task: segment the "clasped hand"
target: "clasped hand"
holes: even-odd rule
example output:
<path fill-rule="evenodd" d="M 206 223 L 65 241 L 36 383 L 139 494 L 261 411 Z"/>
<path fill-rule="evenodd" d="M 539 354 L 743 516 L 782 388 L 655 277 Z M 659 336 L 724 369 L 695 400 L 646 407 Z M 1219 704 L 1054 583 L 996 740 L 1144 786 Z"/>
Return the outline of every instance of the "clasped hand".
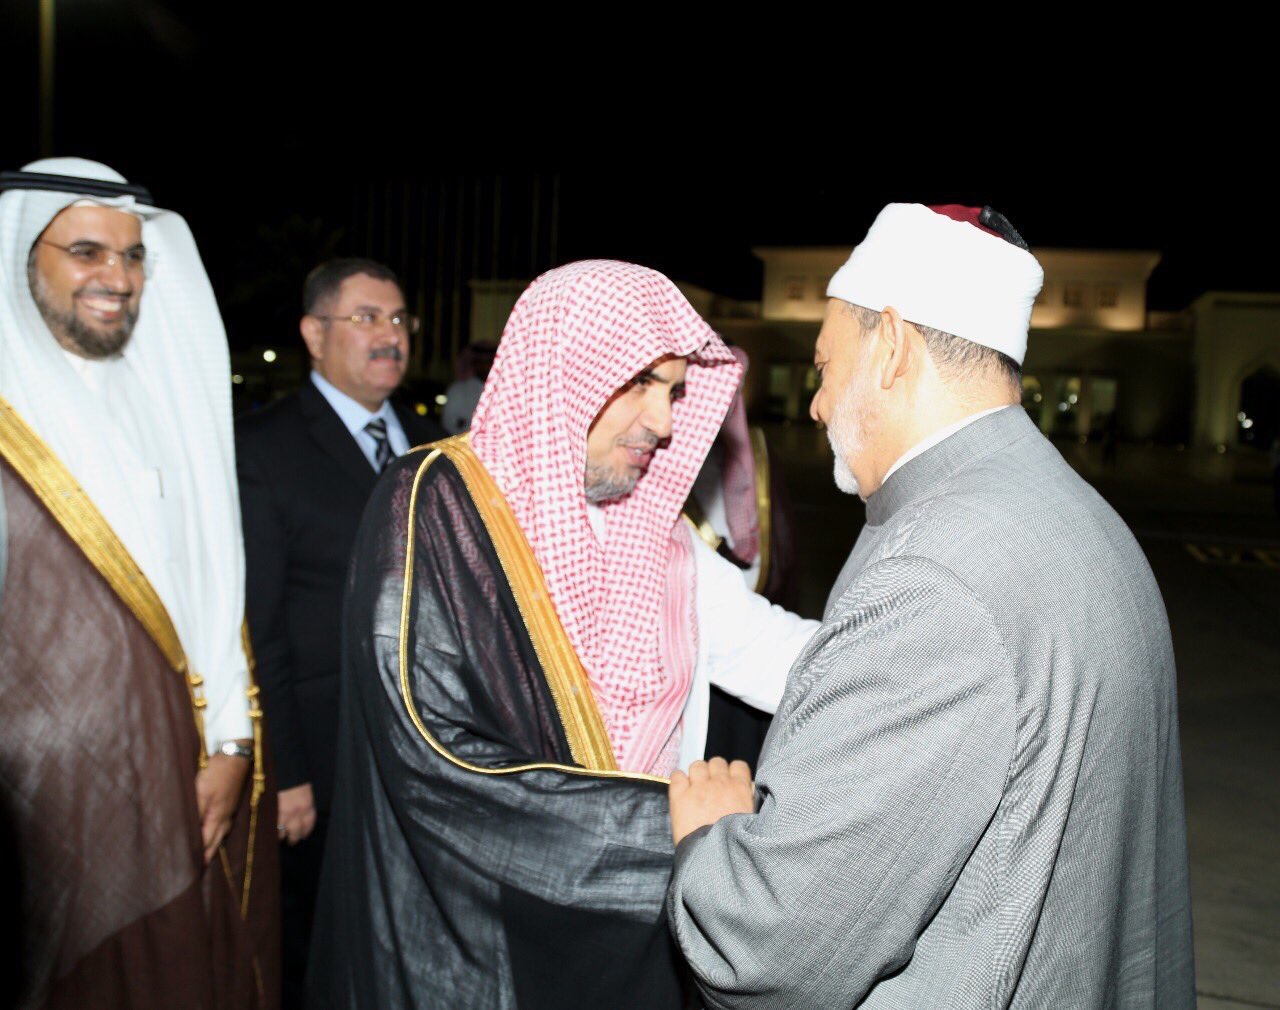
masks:
<path fill-rule="evenodd" d="M 230 829 L 250 763 L 239 757 L 215 754 L 209 758 L 207 766 L 197 773 L 195 784 L 198 811 L 200 816 L 205 865 L 211 861 Z"/>
<path fill-rule="evenodd" d="M 678 771 L 671 776 L 669 788 L 670 811 L 674 843 L 678 845 L 683 838 L 702 827 L 713 824 L 722 817 L 730 814 L 755 812 L 754 786 L 749 765 L 740 759 L 728 764 L 723 757 L 715 757 L 707 761 L 695 761 L 686 773 Z"/>

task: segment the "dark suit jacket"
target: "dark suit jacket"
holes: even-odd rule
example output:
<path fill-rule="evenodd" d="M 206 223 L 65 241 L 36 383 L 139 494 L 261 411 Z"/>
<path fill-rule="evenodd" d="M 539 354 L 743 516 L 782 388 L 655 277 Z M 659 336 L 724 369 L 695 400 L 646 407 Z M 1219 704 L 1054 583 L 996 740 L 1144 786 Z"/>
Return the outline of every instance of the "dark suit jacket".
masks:
<path fill-rule="evenodd" d="M 296 392 L 269 407 L 240 419 L 237 425 L 237 458 L 247 566 L 246 607 L 279 789 L 311 782 L 318 810 L 327 811 L 331 797 L 337 722 L 341 609 L 346 572 L 359 521 L 377 476 L 350 432 L 309 379 Z M 444 437 L 436 422 L 395 409 L 411 446 Z"/>

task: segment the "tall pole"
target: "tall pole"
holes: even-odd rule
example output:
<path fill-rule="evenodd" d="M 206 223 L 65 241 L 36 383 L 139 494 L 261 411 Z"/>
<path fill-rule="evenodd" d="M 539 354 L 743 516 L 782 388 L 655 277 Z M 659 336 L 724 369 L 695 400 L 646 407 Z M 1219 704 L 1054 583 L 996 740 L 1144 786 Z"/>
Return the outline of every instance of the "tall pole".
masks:
<path fill-rule="evenodd" d="M 54 96 L 55 16 L 55 0 L 39 0 L 40 64 L 40 150 L 43 157 L 52 156 L 54 140 L 53 120 Z"/>

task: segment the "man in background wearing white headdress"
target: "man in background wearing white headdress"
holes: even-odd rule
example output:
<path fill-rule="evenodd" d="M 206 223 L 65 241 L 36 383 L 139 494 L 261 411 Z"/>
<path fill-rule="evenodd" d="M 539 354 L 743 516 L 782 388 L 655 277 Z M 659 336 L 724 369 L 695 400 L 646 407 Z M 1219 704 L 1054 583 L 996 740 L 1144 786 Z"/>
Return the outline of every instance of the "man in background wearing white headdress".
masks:
<path fill-rule="evenodd" d="M 745 770 L 695 764 L 670 786 L 677 863 L 668 897 L 669 920 L 710 1007 L 1194 1007 L 1195 1000 L 1174 662 L 1166 616 L 1152 572 L 1134 538 L 1113 510 L 1075 474 L 1020 408 L 1020 373 L 1031 309 L 1044 275 L 1025 243 L 1002 216 L 988 209 L 893 204 L 885 208 L 828 288 L 829 302 L 814 358 L 823 378 L 810 412 L 829 429 L 839 487 L 866 499 L 868 520 L 829 599 L 823 626 L 795 663 L 762 756 L 754 790 Z"/>
<path fill-rule="evenodd" d="M 745 372 L 715 440 L 702 465 L 684 509 L 704 543 L 739 569 L 746 585 L 770 601 L 789 610 L 798 610 L 798 582 L 794 551 L 795 535 L 789 497 L 761 428 L 749 424 L 744 393 L 749 357 L 740 346 L 729 349 Z M 771 714 L 756 709 L 713 684 L 710 697 L 706 754 L 744 761 L 755 768 L 771 721 Z"/>
<path fill-rule="evenodd" d="M 274 815 L 262 765 L 258 714 L 243 638 L 243 556 L 232 445 L 229 369 L 225 333 L 191 233 L 180 216 L 154 208 L 148 193 L 104 166 L 78 159 L 49 159 L 0 176 L 0 484 L 5 506 L 5 565 L 0 617 L 0 771 L 22 872 L 23 1006 L 266 1007 L 278 1001 Z"/>

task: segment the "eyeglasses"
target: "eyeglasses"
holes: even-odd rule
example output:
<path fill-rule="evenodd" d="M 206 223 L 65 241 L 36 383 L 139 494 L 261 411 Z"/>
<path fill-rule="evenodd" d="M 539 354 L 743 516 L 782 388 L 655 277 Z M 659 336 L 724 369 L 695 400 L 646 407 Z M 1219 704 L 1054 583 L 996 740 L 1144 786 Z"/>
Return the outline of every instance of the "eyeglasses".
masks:
<path fill-rule="evenodd" d="M 415 336 L 420 330 L 420 318 L 414 315 L 397 313 L 385 317 L 381 312 L 367 312 L 340 316 L 318 315 L 313 317 L 327 322 L 337 321 L 349 323 L 362 330 L 373 330 L 379 328 L 385 321 L 393 327 Z"/>
<path fill-rule="evenodd" d="M 58 249 L 68 255 L 80 265 L 90 269 L 112 268 L 121 264 L 128 273 L 148 273 L 153 260 L 148 259 L 145 246 L 137 245 L 125 250 L 116 250 L 94 241 L 78 241 L 68 246 L 64 246 L 41 238 L 39 243 Z"/>

